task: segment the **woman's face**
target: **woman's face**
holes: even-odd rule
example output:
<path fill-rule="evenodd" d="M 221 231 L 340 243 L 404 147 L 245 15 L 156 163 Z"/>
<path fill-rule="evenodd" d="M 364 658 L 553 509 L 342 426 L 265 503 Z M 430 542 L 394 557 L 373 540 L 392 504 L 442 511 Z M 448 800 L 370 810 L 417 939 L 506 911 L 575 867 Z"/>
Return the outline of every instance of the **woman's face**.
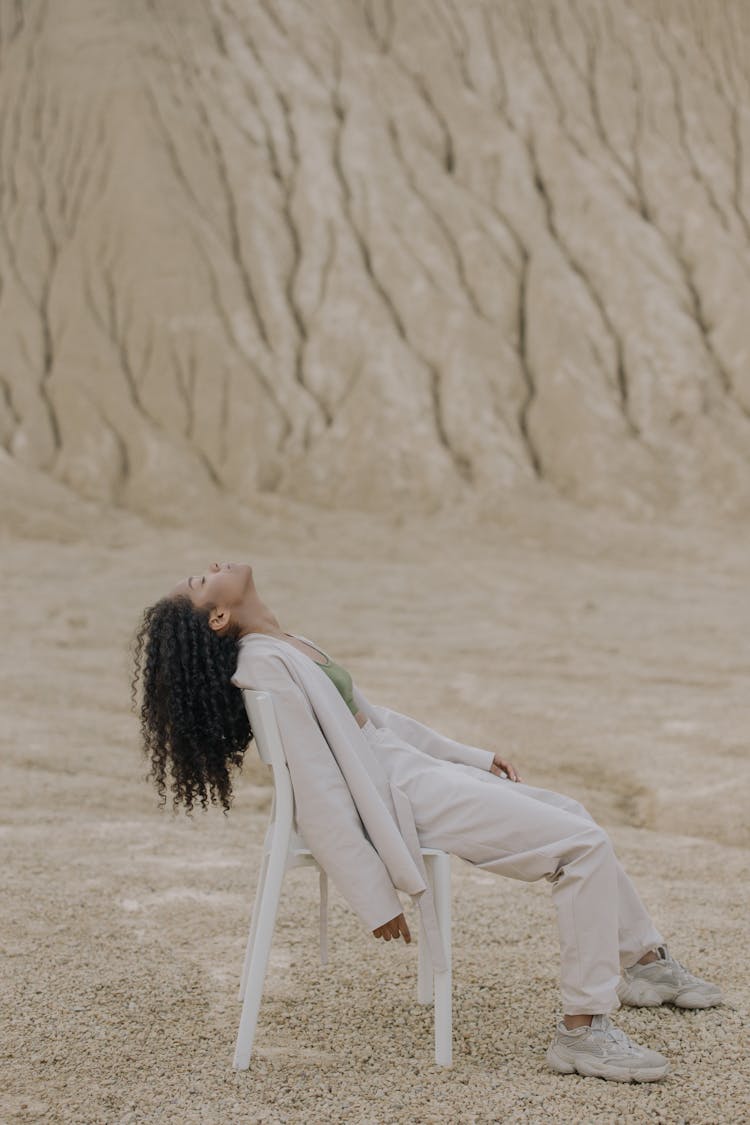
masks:
<path fill-rule="evenodd" d="M 212 608 L 216 606 L 223 606 L 232 609 L 242 603 L 249 588 L 253 587 L 252 567 L 247 564 L 222 562 L 212 564 L 202 573 L 191 575 L 179 582 L 171 592 L 171 596 L 183 595 L 188 597 L 196 608 Z"/>

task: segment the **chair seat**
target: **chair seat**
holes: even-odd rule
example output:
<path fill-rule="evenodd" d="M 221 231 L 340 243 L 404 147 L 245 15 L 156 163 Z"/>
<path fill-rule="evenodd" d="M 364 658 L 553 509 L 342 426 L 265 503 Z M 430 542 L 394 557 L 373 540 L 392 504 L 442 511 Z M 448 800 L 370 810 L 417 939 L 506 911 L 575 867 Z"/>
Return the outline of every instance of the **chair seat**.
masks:
<path fill-rule="evenodd" d="M 301 858 L 308 857 L 317 864 L 311 851 L 307 846 L 301 834 L 292 827 L 289 845 L 289 854 Z M 264 853 L 269 855 L 273 844 L 273 838 L 275 818 L 271 819 L 264 840 Z M 421 847 L 422 856 L 433 855 L 441 855 L 445 853 L 439 849 Z"/>
<path fill-rule="evenodd" d="M 304 854 L 313 858 L 313 853 L 303 843 L 298 846 L 293 846 L 289 849 L 292 854 L 303 856 Z M 430 855 L 441 855 L 446 854 L 443 850 L 431 848 L 423 847 L 420 850 L 423 856 Z"/>

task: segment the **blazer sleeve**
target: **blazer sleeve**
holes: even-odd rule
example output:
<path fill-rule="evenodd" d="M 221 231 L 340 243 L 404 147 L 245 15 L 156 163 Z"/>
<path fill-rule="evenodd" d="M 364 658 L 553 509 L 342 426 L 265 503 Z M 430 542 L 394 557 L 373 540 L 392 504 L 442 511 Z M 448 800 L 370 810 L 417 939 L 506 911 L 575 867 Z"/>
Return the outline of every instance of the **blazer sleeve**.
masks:
<path fill-rule="evenodd" d="M 290 676 L 281 660 L 267 658 L 242 661 L 231 681 L 238 687 L 270 691 L 273 695 L 275 715 L 292 783 L 297 826 L 314 857 L 367 928 L 372 931 L 403 912 L 403 907 L 383 861 L 367 837 L 350 791 L 338 764 L 321 730 L 307 696 Z"/>
<path fill-rule="evenodd" d="M 494 761 L 494 752 L 455 741 L 411 717 L 400 713 L 392 709 L 370 703 L 357 687 L 356 692 L 360 698 L 359 704 L 364 711 L 378 718 L 380 725 L 386 726 L 393 730 L 400 738 L 433 757 L 457 763 L 470 765 L 488 772 Z"/>

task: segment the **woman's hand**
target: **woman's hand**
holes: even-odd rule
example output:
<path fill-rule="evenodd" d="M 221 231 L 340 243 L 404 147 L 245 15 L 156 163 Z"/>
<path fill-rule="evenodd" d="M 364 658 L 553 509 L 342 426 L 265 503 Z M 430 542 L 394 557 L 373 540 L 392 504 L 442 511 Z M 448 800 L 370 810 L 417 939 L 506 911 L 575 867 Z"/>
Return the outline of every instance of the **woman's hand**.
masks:
<path fill-rule="evenodd" d="M 518 782 L 522 782 L 523 780 L 511 762 L 502 758 L 495 753 L 493 763 L 490 767 L 490 772 L 498 776 L 502 776 L 500 770 L 504 771 L 507 775 L 507 779 Z"/>
<path fill-rule="evenodd" d="M 400 913 L 398 916 L 374 930 L 373 935 L 377 938 L 384 938 L 387 942 L 392 939 L 397 940 L 401 935 L 407 944 L 411 942 L 411 935 L 403 913 Z"/>

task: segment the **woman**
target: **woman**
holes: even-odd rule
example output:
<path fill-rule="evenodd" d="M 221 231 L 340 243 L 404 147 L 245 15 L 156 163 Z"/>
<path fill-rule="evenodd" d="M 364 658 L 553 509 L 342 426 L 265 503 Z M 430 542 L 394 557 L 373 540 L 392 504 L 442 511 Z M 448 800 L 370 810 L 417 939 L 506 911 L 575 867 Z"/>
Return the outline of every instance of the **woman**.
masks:
<path fill-rule="evenodd" d="M 544 878 L 552 884 L 560 937 L 562 1014 L 546 1057 L 552 1070 L 623 1081 L 656 1081 L 670 1070 L 665 1056 L 638 1045 L 612 1024 L 607 1014 L 621 1005 L 658 1006 L 667 1001 L 683 1008 L 704 1008 L 723 1003 L 720 988 L 692 975 L 670 953 L 613 850 L 611 839 L 577 800 L 524 783 L 513 763 L 494 752 L 456 742 L 407 716 L 371 703 L 345 670 L 305 637 L 286 632 L 256 590 L 251 566 L 213 562 L 206 572 L 183 579 L 167 596 L 146 610 L 136 639 L 133 702 L 142 679 L 141 734 L 162 803 L 166 798 L 166 772 L 171 770 L 174 805 L 218 800 L 227 812 L 233 796 L 229 768 L 239 766 L 252 736 L 240 688 L 270 689 L 294 788 L 297 824 L 313 854 L 377 938 L 411 940 L 396 888 L 420 895 L 420 908 L 430 900 L 418 847 L 446 850 L 485 870 L 527 881 Z M 432 959 L 439 968 L 440 948 Z"/>

